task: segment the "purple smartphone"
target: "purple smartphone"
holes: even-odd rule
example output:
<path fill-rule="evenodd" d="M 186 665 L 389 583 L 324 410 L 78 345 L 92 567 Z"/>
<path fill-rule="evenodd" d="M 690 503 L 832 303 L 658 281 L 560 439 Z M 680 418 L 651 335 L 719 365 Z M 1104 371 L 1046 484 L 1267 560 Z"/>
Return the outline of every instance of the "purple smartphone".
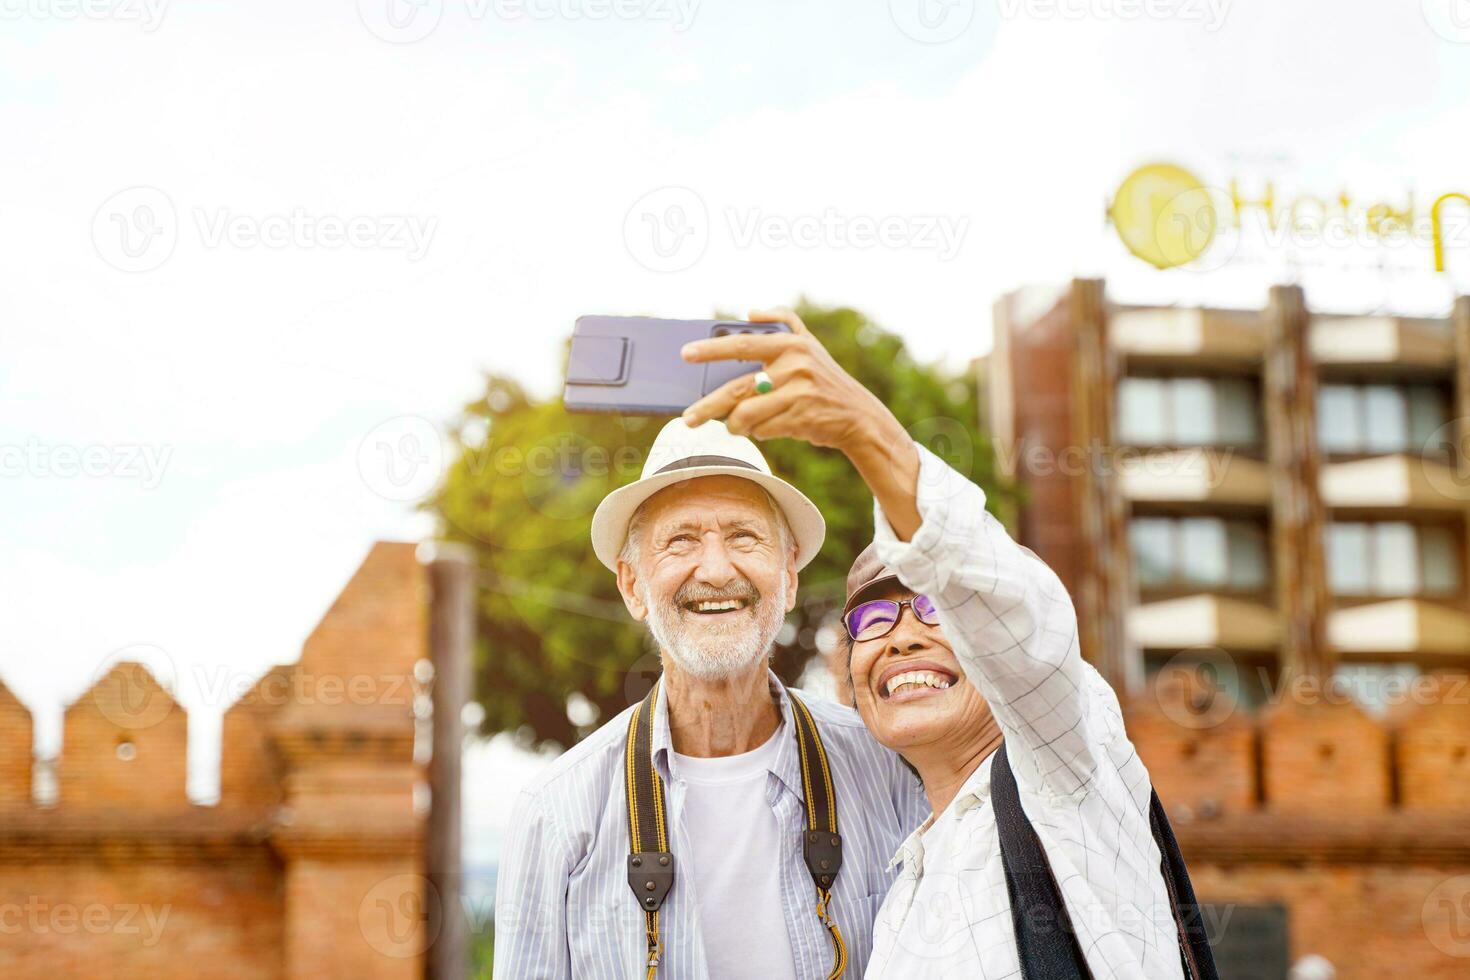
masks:
<path fill-rule="evenodd" d="M 719 320 L 674 320 L 643 317 L 582 316 L 575 322 L 563 398 L 567 411 L 652 415 L 677 415 L 700 398 L 734 378 L 760 370 L 761 362 L 729 360 L 696 364 L 684 361 L 679 353 L 684 344 L 696 340 L 738 333 L 790 333 L 786 324 Z"/>

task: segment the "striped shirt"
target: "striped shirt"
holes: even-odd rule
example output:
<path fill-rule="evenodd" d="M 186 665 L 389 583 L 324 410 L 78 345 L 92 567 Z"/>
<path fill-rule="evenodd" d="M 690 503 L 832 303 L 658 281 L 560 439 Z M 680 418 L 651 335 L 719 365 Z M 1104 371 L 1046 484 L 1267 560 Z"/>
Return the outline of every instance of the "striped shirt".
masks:
<path fill-rule="evenodd" d="M 580 980 L 623 980 L 646 975 L 645 919 L 626 881 L 629 838 L 623 752 L 631 707 L 554 761 L 518 798 L 497 882 L 494 974 L 497 980 L 576 977 Z M 851 959 L 848 976 L 857 976 L 872 949 L 872 921 L 893 878 L 889 856 L 930 810 L 918 782 L 898 758 L 872 740 L 855 711 L 798 692 L 813 713 L 832 766 L 844 860 L 829 908 L 846 941 Z M 801 853 L 805 824 L 802 785 L 791 704 L 772 673 L 772 688 L 783 718 L 781 742 L 767 773 L 764 798 L 776 817 L 784 845 L 778 854 L 749 854 L 750 862 L 780 862 L 781 904 L 799 979 L 824 980 L 833 962 L 832 938 L 815 913 L 816 890 Z M 657 974 L 660 980 L 708 978 L 701 930 L 730 929 L 752 944 L 764 941 L 760 935 L 743 935 L 741 921 L 699 923 L 693 881 L 686 864 L 659 912 L 664 953 Z M 686 790 L 671 743 L 666 699 L 658 698 L 652 734 L 654 764 L 665 782 L 672 850 L 678 862 L 692 853 L 683 813 Z"/>
<path fill-rule="evenodd" d="M 1022 804 L 1043 847 L 1094 980 L 1178 980 L 1182 970 L 1171 906 L 1149 820 L 1151 789 L 1148 773 L 1125 733 L 1117 698 L 1103 678 L 1080 657 L 1074 606 L 1053 571 L 1031 552 L 1015 543 L 985 507 L 984 492 L 922 447 L 917 505 L 923 523 L 908 543 L 897 539 L 880 509 L 876 509 L 877 554 L 908 588 L 934 598 L 944 635 L 967 677 L 985 698 L 1003 732 Z M 989 785 L 992 756 L 966 782 L 951 805 L 908 838 L 894 859 L 903 869 L 875 924 L 875 948 L 867 978 L 969 977 L 984 980 L 1021 977 Z"/>

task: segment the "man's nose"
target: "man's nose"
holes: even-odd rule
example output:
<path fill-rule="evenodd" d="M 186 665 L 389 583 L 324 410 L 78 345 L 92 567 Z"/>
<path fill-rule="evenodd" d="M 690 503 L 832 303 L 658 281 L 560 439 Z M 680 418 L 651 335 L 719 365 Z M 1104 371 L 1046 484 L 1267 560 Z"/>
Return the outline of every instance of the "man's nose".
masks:
<path fill-rule="evenodd" d="M 727 585 L 738 577 L 738 573 L 722 540 L 717 535 L 705 540 L 700 552 L 699 564 L 695 571 L 695 578 L 704 584 L 716 587 L 721 587 Z"/>

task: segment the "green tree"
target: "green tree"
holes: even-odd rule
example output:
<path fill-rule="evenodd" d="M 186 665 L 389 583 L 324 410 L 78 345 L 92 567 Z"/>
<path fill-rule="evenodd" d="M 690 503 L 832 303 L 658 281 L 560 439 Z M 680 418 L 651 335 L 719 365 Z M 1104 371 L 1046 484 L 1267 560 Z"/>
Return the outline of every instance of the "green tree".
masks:
<path fill-rule="evenodd" d="M 552 741 L 568 747 L 590 726 L 613 716 L 642 695 L 659 666 L 644 629 L 626 614 L 612 576 L 593 555 L 588 536 L 593 509 L 607 492 L 638 477 L 646 450 L 666 419 L 566 413 L 559 400 L 535 401 L 512 379 L 491 375 L 483 396 L 465 407 L 456 427 L 460 449 L 443 485 L 426 506 L 439 517 L 444 537 L 473 546 L 483 572 L 478 607 L 477 697 L 486 708 L 482 731 L 519 731 L 528 742 Z M 997 485 L 990 441 L 978 428 L 976 378 L 914 363 L 899 337 L 876 326 L 856 310 L 801 304 L 797 312 L 838 361 L 888 405 L 916 438 L 985 488 L 1004 517 L 1013 499 Z M 872 538 L 872 499 L 842 454 L 785 439 L 761 444 L 773 470 L 809 495 L 827 518 L 827 538 L 821 553 L 801 574 L 798 603 L 775 652 L 774 669 L 788 682 L 796 680 L 824 636 L 835 638 L 846 573 L 853 558 Z M 568 699 L 578 694 L 575 708 L 569 718 Z"/>

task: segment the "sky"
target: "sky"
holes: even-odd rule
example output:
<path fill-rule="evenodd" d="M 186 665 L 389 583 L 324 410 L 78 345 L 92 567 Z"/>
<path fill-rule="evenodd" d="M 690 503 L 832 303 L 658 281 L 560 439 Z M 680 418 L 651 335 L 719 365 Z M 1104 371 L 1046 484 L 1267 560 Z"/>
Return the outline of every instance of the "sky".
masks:
<path fill-rule="evenodd" d="M 1393 247 L 1234 239 L 1190 268 L 1159 272 L 1125 253 L 1104 217 L 1118 182 L 1142 162 L 1172 160 L 1216 188 L 1235 178 L 1248 198 L 1272 186 L 1281 200 L 1339 193 L 1419 210 L 1444 191 L 1470 192 L 1470 3 L 1222 0 L 255 0 L 0 0 L 0 263 L 0 558 L 0 677 L 37 715 L 39 752 L 58 750 L 61 708 L 122 657 L 156 664 L 191 712 L 191 793 L 210 799 L 222 690 L 237 691 L 272 664 L 288 662 L 375 539 L 423 540 L 434 528 L 413 505 L 438 479 L 444 429 L 490 371 L 514 375 L 542 396 L 556 392 L 563 339 L 585 312 L 697 317 L 809 299 L 855 306 L 906 338 L 917 358 L 960 365 L 990 349 L 992 303 L 1017 287 L 1102 275 L 1116 300 L 1260 306 L 1273 282 L 1302 282 L 1314 307 L 1344 312 L 1440 313 L 1470 284 L 1470 242 L 1436 275 L 1423 238 Z M 467 764 L 472 853 L 491 853 L 513 786 L 542 762 L 500 742 L 475 748 Z"/>

